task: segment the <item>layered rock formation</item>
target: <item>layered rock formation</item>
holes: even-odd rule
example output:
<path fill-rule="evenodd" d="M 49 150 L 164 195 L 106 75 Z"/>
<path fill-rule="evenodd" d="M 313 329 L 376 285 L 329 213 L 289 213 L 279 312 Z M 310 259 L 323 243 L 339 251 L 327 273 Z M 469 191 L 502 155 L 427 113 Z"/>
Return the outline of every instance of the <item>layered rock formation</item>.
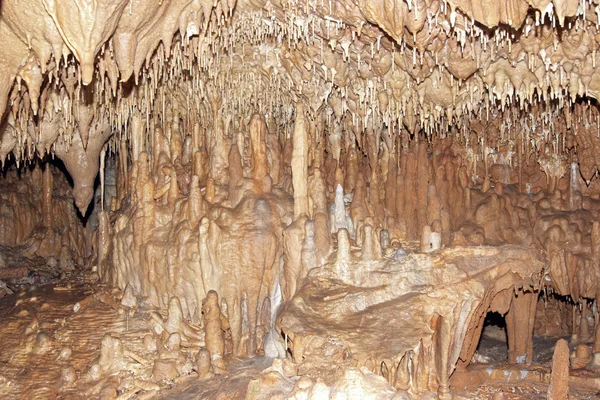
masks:
<path fill-rule="evenodd" d="M 449 378 L 460 361 L 469 363 L 477 347 L 485 315 L 488 310 L 507 315 L 509 357 L 516 362 L 531 362 L 533 353 L 531 341 L 535 308 L 535 293 L 540 287 L 543 264 L 523 248 L 500 247 L 496 248 L 455 248 L 439 252 L 435 256 L 410 255 L 401 259 L 373 262 L 372 258 L 363 261 L 353 260 L 358 255 L 349 255 L 353 268 L 345 274 L 340 271 L 340 254 L 331 262 L 314 272 L 298 296 L 285 305 L 278 319 L 277 326 L 287 336 L 292 357 L 303 367 L 312 363 L 327 363 L 329 359 L 342 360 L 370 368 L 374 372 L 382 375 L 394 388 L 419 393 L 430 390 L 447 397 L 449 391 Z"/>

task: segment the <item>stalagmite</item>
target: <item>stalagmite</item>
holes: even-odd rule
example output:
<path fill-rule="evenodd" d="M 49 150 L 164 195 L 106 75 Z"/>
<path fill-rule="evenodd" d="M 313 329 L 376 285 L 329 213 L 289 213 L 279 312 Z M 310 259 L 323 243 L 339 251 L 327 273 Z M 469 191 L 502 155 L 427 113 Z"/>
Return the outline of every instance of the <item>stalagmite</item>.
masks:
<path fill-rule="evenodd" d="M 213 373 L 211 371 L 211 355 L 208 349 L 204 348 L 201 348 L 196 355 L 195 360 L 195 364 L 196 371 L 200 380 L 205 380 L 209 379 L 213 377 Z"/>
<path fill-rule="evenodd" d="M 191 340 L 199 340 L 200 336 L 197 328 L 193 326 L 183 318 L 183 313 L 180 300 L 176 297 L 172 297 L 169 301 L 168 314 L 167 318 L 164 322 L 158 321 L 162 328 L 167 332 L 172 334 L 178 332 L 181 336 L 189 338 Z"/>
<path fill-rule="evenodd" d="M 536 298 L 537 293 L 523 290 L 515 293 L 512 299 L 509 311 L 506 316 L 507 333 L 508 343 L 508 362 L 518 364 L 531 363 L 533 356 L 533 327 L 534 323 Z"/>
<path fill-rule="evenodd" d="M 218 299 L 218 294 L 214 291 L 209 291 L 206 298 L 203 302 L 202 313 L 203 313 L 204 321 L 205 338 L 206 348 L 210 354 L 210 358 L 214 373 L 219 374 L 226 373 L 226 367 L 223 359 L 224 353 L 224 343 L 221 312 Z"/>
<path fill-rule="evenodd" d="M 569 386 L 569 352 L 568 343 L 563 339 L 557 340 L 552 363 L 552 373 L 548 390 L 548 400 L 565 400 L 568 398 Z"/>
<path fill-rule="evenodd" d="M 267 138 L 267 128 L 263 117 L 257 114 L 253 115 L 249 125 L 252 154 L 252 178 L 260 182 L 264 181 L 268 173 L 267 150 L 266 142 Z M 307 169 L 307 157 L 308 145 L 305 143 L 306 137 L 302 137 L 294 141 L 299 147 L 296 159 L 296 166 L 292 169 L 298 171 L 297 187 L 301 195 L 306 196 Z M 303 129 L 303 122 L 295 122 L 300 125 L 297 129 Z M 303 188 L 300 188 L 301 182 L 305 182 Z M 302 136 L 304 133 L 297 133 Z"/>
<path fill-rule="evenodd" d="M 100 350 L 100 355 L 96 364 L 91 365 L 89 373 L 93 380 L 97 380 L 103 375 L 117 372 L 126 367 L 126 364 L 122 341 L 109 335 L 105 335 L 102 340 L 102 344 Z"/>
<path fill-rule="evenodd" d="M 581 299 L 581 312 L 579 326 L 579 331 L 578 340 L 586 341 L 590 338 L 590 334 L 588 321 L 587 316 L 588 310 L 588 306 L 587 299 Z"/>
<path fill-rule="evenodd" d="M 571 354 L 570 359 L 570 369 L 576 369 L 584 367 L 588 365 L 592 359 L 592 354 L 591 356 L 589 345 L 581 344 L 576 347 L 575 351 Z"/>
<path fill-rule="evenodd" d="M 126 288 L 120 304 L 124 306 L 132 308 L 136 306 L 137 304 L 137 298 L 136 298 L 132 288 L 129 284 Z"/>
<path fill-rule="evenodd" d="M 378 239 L 376 232 L 374 232 L 371 225 L 365 225 L 363 231 L 364 236 L 363 243 L 363 249 L 361 254 L 361 258 L 366 261 L 370 261 L 377 260 L 381 258 L 381 246 Z"/>
<path fill-rule="evenodd" d="M 44 223 L 45 227 L 52 228 L 54 223 L 53 207 L 52 203 L 53 191 L 53 177 L 50 165 L 46 165 L 42 177 L 43 180 L 42 185 L 42 208 Z"/>
<path fill-rule="evenodd" d="M 431 226 L 425 225 L 422 230 L 421 237 L 420 246 L 422 252 L 430 252 L 435 251 L 441 248 L 441 232 L 433 231 Z"/>
<path fill-rule="evenodd" d="M 295 109 L 296 115 L 294 123 L 293 138 L 292 171 L 292 175 L 294 195 L 294 218 L 296 219 L 303 215 L 308 215 L 308 141 L 306 124 L 303 105 L 300 102 Z"/>
<path fill-rule="evenodd" d="M 344 192 L 342 186 L 338 184 L 336 187 L 333 208 L 331 212 L 332 217 L 331 224 L 331 228 L 332 232 L 336 232 L 342 229 L 346 229 L 351 237 L 354 238 L 355 236 L 354 226 L 350 217 L 347 213 L 344 201 Z"/>
<path fill-rule="evenodd" d="M 166 341 L 158 353 L 158 358 L 154 360 L 152 375 L 153 379 L 156 381 L 172 380 L 177 378 L 181 373 L 183 359 L 180 352 L 181 348 L 181 335 L 178 333 L 173 333 L 168 336 Z"/>

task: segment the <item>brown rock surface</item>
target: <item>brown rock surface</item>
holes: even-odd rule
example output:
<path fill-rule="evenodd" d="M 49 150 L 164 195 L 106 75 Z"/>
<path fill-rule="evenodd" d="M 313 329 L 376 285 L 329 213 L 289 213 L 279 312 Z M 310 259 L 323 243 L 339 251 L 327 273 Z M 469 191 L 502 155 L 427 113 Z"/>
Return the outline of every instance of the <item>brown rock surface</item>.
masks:
<path fill-rule="evenodd" d="M 552 367 L 552 372 L 550 380 L 550 385 L 548 391 L 548 400 L 565 400 L 568 398 L 569 388 L 569 351 L 568 344 L 565 340 L 561 339 L 557 343 L 554 352 Z"/>
<path fill-rule="evenodd" d="M 403 389 L 403 374 L 410 374 L 411 390 L 421 391 L 429 387 L 419 387 L 420 374 L 435 374 L 440 385 L 428 388 L 445 394 L 448 379 L 460 358 L 467 357 L 478 341 L 480 325 L 478 321 L 488 308 L 495 296 L 514 285 L 529 285 L 533 291 L 538 288 L 542 263 L 529 255 L 525 248 L 512 247 L 484 248 L 457 248 L 440 252 L 435 255 L 409 255 L 400 261 L 384 260 L 375 264 L 356 261 L 352 262 L 353 268 L 343 278 L 338 275 L 334 264 L 330 264 L 309 274 L 309 281 L 293 301 L 285 304 L 277 321 L 278 329 L 284 332 L 292 343 L 290 349 L 295 359 L 302 359 L 303 355 L 318 354 L 324 351 L 323 344 L 329 341 L 337 341 L 360 366 L 374 359 L 376 364 L 383 362 L 396 370 L 396 377 L 391 380 L 392 384 Z M 423 366 L 411 372 L 403 371 L 403 358 L 419 356 Z M 527 336 L 514 337 L 516 341 L 527 341 Z M 529 315 L 527 308 L 522 311 Z"/>
<path fill-rule="evenodd" d="M 595 387 L 600 356 L 600 180 L 600 136 L 599 7 L 596 1 L 556 0 L 343 0 L 298 2 L 241 0 L 2 0 L 0 11 L 0 299 L 6 320 L 0 322 L 0 396 L 4 398 L 67 398 L 79 391 L 86 397 L 131 399 L 163 396 L 171 384 L 183 396 L 286 397 L 290 399 L 363 397 L 384 398 L 450 398 L 449 376 L 458 371 L 466 382 L 523 381 L 524 396 L 547 392 L 548 340 L 569 336 L 574 347 L 573 393 Z M 506 325 L 506 361 L 487 357 L 479 340 L 489 313 L 497 313 Z M 72 301 L 38 300 L 36 288 L 47 283 L 81 291 Z M 456 398 L 517 395 L 500 387 L 478 386 Z M 509 362 L 485 372 L 470 371 L 471 364 Z M 290 358 L 267 368 L 260 356 Z M 554 397 L 563 388 L 556 377 L 551 386 Z M 555 361 L 565 358 L 561 341 Z"/>

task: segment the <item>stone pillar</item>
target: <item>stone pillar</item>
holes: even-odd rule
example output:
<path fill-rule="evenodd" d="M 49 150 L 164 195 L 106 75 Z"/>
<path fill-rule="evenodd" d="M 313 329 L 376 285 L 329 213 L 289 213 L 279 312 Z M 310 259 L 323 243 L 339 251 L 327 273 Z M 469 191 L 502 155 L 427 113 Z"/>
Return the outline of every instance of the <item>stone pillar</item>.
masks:
<path fill-rule="evenodd" d="M 568 343 L 563 339 L 559 339 L 557 343 L 554 351 L 550 384 L 548 390 L 548 400 L 567 400 L 568 396 L 569 366 L 569 350 Z"/>
<path fill-rule="evenodd" d="M 98 220 L 99 222 L 97 239 L 98 243 L 97 248 L 97 269 L 98 275 L 103 279 L 105 274 L 104 265 L 108 256 L 108 252 L 110 241 L 110 220 L 107 212 L 103 210 L 98 212 Z"/>
<path fill-rule="evenodd" d="M 46 162 L 44 166 L 42 178 L 42 207 L 43 223 L 44 227 L 51 228 L 53 227 L 53 213 L 52 199 L 53 193 L 53 176 L 50 163 Z"/>
<path fill-rule="evenodd" d="M 292 168 L 292 182 L 294 193 L 294 219 L 297 220 L 302 214 L 309 215 L 308 210 L 308 146 L 309 146 L 305 119 L 304 114 L 304 108 L 302 103 L 298 103 L 296 110 L 296 116 L 293 135 L 293 144 L 291 168 Z"/>
<path fill-rule="evenodd" d="M 533 344 L 533 329 L 535 321 L 535 315 L 538 293 L 532 291 L 526 292 L 520 291 L 513 295 L 512 301 L 508 312 L 505 317 L 507 329 L 508 347 L 508 362 L 512 364 L 532 363 Z"/>

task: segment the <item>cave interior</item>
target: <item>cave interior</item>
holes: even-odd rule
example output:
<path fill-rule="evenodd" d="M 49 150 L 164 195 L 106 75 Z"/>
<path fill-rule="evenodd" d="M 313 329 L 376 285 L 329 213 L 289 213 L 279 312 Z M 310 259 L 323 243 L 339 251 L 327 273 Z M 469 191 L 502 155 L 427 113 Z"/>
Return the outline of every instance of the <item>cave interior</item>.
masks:
<path fill-rule="evenodd" d="M 596 399 L 600 396 L 600 72 L 595 60 L 600 44 L 600 0 L 1 0 L 0 5 L 0 398 L 5 399 L 245 399 L 249 400 Z"/>

